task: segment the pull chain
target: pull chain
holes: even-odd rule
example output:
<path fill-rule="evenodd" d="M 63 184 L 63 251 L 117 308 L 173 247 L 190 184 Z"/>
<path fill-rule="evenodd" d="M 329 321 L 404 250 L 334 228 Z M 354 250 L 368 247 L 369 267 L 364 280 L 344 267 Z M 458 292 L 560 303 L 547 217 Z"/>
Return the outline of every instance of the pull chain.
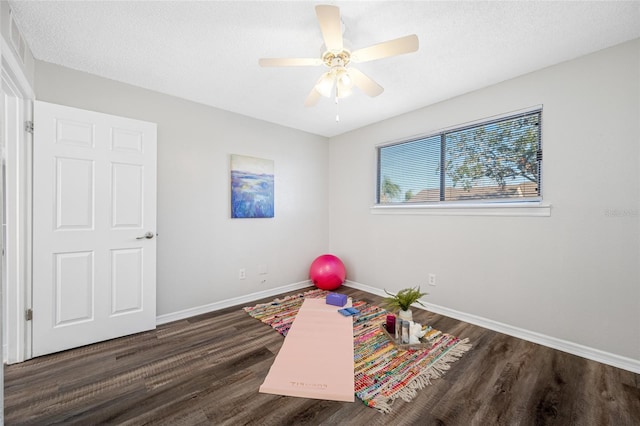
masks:
<path fill-rule="evenodd" d="M 336 123 L 339 123 L 340 120 L 339 115 L 339 105 L 338 90 L 337 85 L 336 83 L 335 95 L 336 113 Z"/>

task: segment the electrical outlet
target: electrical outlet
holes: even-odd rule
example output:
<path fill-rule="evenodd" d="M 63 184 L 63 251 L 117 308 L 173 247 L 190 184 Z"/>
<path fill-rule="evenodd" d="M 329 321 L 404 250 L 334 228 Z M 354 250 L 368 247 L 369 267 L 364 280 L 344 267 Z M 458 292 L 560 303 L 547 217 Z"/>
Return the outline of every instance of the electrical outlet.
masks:
<path fill-rule="evenodd" d="M 238 276 L 240 280 L 242 280 L 246 279 L 246 270 L 245 268 L 241 268 L 240 270 L 239 268 L 239 272 Z"/>
<path fill-rule="evenodd" d="M 432 286 L 436 286 L 436 275 L 432 273 L 429 273 L 428 278 L 428 284 Z"/>

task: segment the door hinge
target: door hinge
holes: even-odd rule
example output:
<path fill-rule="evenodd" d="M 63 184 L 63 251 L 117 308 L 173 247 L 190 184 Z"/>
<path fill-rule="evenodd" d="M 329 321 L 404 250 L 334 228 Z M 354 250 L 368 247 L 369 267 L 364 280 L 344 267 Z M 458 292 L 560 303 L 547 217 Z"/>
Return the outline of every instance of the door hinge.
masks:
<path fill-rule="evenodd" d="M 25 131 L 32 134 L 34 133 L 34 125 L 33 121 L 29 120 L 27 121 L 25 121 Z"/>
<path fill-rule="evenodd" d="M 539 162 L 543 161 L 542 160 L 542 150 L 540 149 L 541 150 L 537 150 L 536 155 L 536 160 Z"/>
<path fill-rule="evenodd" d="M 25 318 L 27 321 L 31 321 L 33 318 L 33 310 L 31 309 L 27 309 L 25 312 Z"/>

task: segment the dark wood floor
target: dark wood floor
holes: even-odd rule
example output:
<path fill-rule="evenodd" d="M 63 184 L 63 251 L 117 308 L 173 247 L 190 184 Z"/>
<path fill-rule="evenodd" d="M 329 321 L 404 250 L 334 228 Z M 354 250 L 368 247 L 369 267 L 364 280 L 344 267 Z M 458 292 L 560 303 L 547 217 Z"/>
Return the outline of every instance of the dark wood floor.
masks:
<path fill-rule="evenodd" d="M 383 414 L 358 402 L 345 403 L 261 394 L 257 391 L 284 340 L 279 334 L 235 307 L 160 326 L 156 330 L 43 357 L 5 367 L 5 424 L 81 424 L 254 425 L 341 424 L 376 425 L 640 425 L 640 375 L 601 364 L 418 309 L 414 313 L 416 320 L 471 341 L 473 349 L 452 365 L 447 374 L 422 390 L 412 402 L 395 401 L 392 414 Z M 380 303 L 380 297 L 343 287 L 342 292 L 371 303 Z"/>

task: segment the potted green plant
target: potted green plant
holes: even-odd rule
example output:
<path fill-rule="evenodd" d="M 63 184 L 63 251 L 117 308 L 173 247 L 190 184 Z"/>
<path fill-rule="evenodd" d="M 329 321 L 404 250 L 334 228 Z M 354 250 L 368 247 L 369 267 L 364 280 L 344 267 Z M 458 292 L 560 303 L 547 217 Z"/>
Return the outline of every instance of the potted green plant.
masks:
<path fill-rule="evenodd" d="M 410 308 L 413 303 L 417 303 L 423 306 L 425 305 L 418 299 L 428 294 L 420 291 L 420 287 L 416 286 L 415 288 L 408 288 L 401 290 L 395 294 L 390 293 L 385 289 L 384 291 L 390 296 L 385 298 L 383 303 L 386 309 L 390 311 L 398 311 L 398 316 L 402 319 L 412 321 L 412 312 Z"/>

